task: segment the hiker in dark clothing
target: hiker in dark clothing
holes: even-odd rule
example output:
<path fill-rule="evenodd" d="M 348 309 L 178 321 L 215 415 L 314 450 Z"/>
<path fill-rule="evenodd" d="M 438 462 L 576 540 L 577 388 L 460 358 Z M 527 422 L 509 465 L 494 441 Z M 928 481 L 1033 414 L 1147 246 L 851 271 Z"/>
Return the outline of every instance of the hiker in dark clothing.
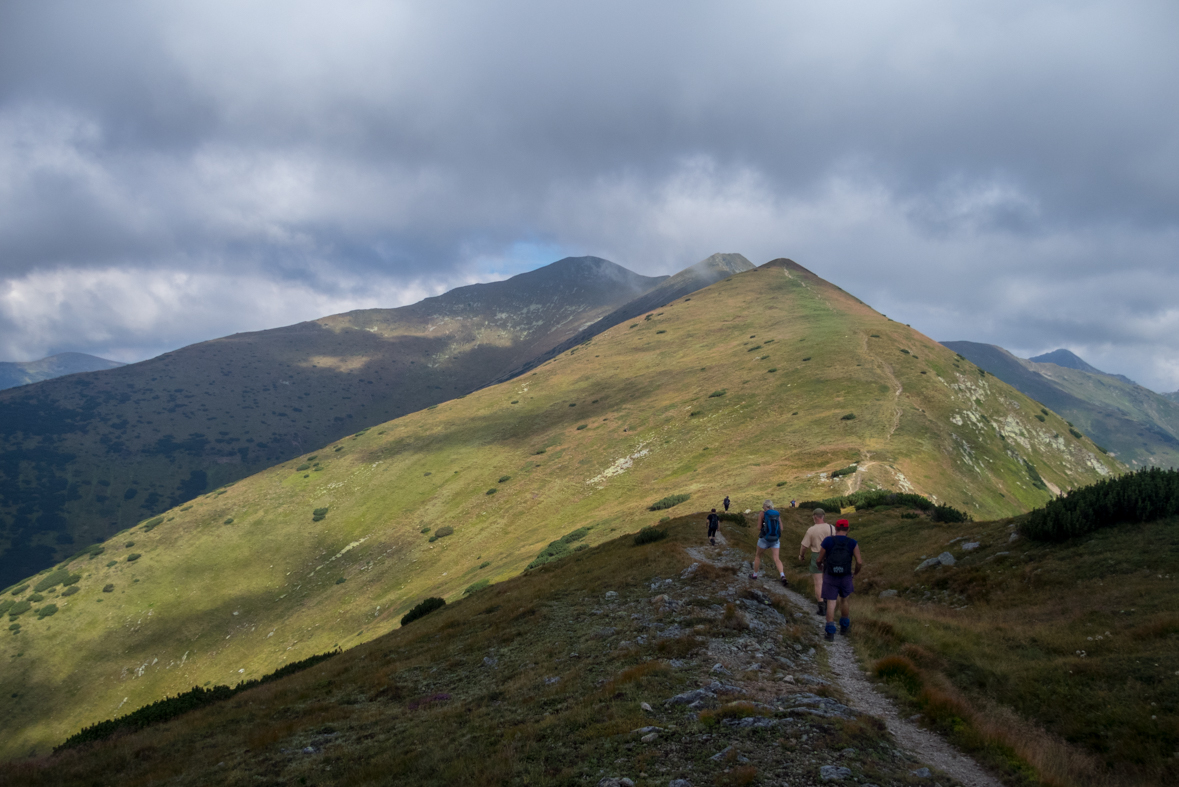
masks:
<path fill-rule="evenodd" d="M 708 537 L 711 545 L 715 545 L 716 543 L 715 537 L 719 527 L 719 520 L 715 507 L 708 516 Z"/>
<path fill-rule="evenodd" d="M 723 506 L 726 513 L 728 512 L 730 505 L 730 500 L 727 494 L 723 501 Z"/>
<path fill-rule="evenodd" d="M 837 600 L 840 606 L 839 632 L 846 635 L 850 627 L 849 606 L 848 598 L 854 591 L 854 575 L 860 573 L 864 565 L 857 542 L 847 536 L 850 523 L 845 519 L 840 519 L 835 524 L 836 534 L 825 538 L 822 542 L 817 562 L 824 572 L 822 590 L 822 596 L 827 605 L 825 633 L 827 641 L 834 641 L 836 629 L 834 618 Z"/>

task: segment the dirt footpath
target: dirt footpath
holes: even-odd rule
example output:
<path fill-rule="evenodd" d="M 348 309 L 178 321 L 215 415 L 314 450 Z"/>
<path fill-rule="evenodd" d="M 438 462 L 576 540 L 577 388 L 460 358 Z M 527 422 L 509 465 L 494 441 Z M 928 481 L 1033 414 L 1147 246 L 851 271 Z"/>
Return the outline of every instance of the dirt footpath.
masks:
<path fill-rule="evenodd" d="M 838 636 L 834 642 L 824 642 L 832 674 L 848 701 L 849 706 L 883 721 L 899 746 L 932 770 L 941 771 L 967 787 L 1002 787 L 1002 782 L 987 772 L 973 759 L 962 753 L 938 735 L 900 717 L 893 702 L 874 688 L 858 665 L 853 649 L 845 637 Z M 734 566 L 738 568 L 739 581 L 764 592 L 787 597 L 797 610 L 795 618 L 808 618 L 819 628 L 824 620 L 815 614 L 815 602 L 810 599 L 811 587 L 805 587 L 806 597 L 781 585 L 775 576 L 774 564 L 763 555 L 762 575 L 756 580 L 748 578 L 752 568 L 741 553 L 726 548 L 727 542 L 718 534 L 717 547 L 696 547 L 688 550 L 695 560 L 721 566 Z"/>

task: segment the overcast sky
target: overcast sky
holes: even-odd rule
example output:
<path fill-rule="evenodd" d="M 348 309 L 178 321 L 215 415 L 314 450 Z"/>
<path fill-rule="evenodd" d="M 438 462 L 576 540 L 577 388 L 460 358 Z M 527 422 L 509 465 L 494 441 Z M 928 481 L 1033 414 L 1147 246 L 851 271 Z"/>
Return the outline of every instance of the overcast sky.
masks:
<path fill-rule="evenodd" d="M 0 4 L 0 360 L 27 360 L 70 349 L 130 362 L 206 338 L 286 324 L 360 307 L 402 305 L 462 284 L 501 278 L 571 255 L 594 254 L 645 274 L 672 273 L 718 251 L 742 253 L 756 264 L 785 255 L 934 339 L 992 342 L 1026 356 L 1065 346 L 1106 371 L 1123 373 L 1158 391 L 1179 389 L 1179 4 L 1172 2 L 711 2 L 245 2 L 70 2 L 9 0 Z"/>

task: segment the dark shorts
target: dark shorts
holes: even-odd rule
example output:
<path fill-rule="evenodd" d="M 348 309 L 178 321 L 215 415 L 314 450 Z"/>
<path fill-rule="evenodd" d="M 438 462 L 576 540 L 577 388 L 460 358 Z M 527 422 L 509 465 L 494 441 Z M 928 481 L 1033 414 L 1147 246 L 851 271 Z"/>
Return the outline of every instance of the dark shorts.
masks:
<path fill-rule="evenodd" d="M 838 577 L 825 574 L 823 580 L 821 592 L 821 597 L 825 600 L 835 600 L 850 596 L 854 591 L 853 575 Z"/>
<path fill-rule="evenodd" d="M 713 537 L 716 533 L 718 529 L 718 526 L 709 526 L 708 531 L 708 536 Z"/>

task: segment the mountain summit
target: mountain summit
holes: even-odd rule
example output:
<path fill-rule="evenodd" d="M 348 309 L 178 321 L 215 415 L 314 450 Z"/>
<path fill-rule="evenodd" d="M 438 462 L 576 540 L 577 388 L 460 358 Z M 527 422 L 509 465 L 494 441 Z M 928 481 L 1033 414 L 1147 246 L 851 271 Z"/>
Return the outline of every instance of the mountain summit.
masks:
<path fill-rule="evenodd" d="M 82 353 L 67 352 L 28 362 L 0 362 L 0 390 L 20 386 L 77 373 L 99 371 L 121 367 L 125 364 Z"/>
<path fill-rule="evenodd" d="M 1131 385 L 1138 385 L 1134 381 L 1123 375 L 1104 372 L 1092 366 L 1067 349 L 1058 349 L 1051 352 L 1032 357 L 1029 360 L 1035 363 L 1051 363 L 1066 368 L 1074 369 L 1092 374 L 1100 374 L 1113 377 Z"/>

